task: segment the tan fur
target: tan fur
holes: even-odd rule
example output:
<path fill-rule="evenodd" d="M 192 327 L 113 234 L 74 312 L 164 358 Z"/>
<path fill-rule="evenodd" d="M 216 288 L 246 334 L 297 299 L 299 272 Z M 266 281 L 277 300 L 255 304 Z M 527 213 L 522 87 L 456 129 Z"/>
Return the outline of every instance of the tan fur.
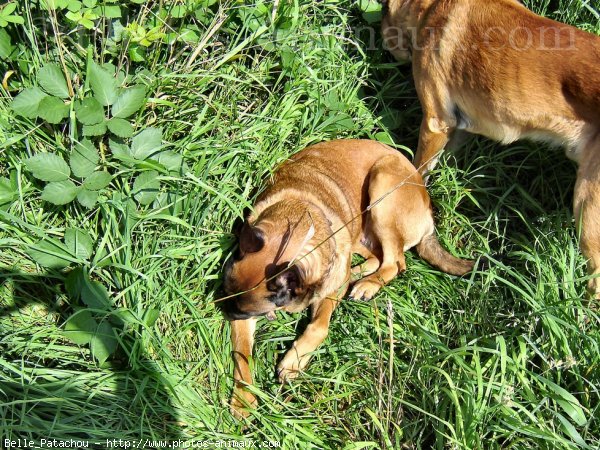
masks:
<path fill-rule="evenodd" d="M 226 292 L 238 295 L 224 303 L 224 311 L 232 320 L 232 337 L 235 367 L 235 387 L 231 406 L 237 417 L 249 414 L 244 406 L 252 407 L 257 399 L 243 387 L 252 383 L 249 365 L 254 325 L 246 323 L 261 315 L 273 316 L 276 310 L 297 312 L 309 306 L 312 310 L 311 322 L 277 367 L 280 381 L 294 379 L 306 366 L 312 353 L 326 338 L 332 312 L 346 292 L 351 278 L 364 277 L 354 285 L 350 296 L 368 300 L 383 286 L 406 269 L 404 252 L 416 245 L 424 258 L 448 272 L 461 275 L 472 269 L 473 262 L 458 259 L 445 252 L 437 242 L 430 202 L 421 177 L 409 161 L 398 152 L 378 142 L 361 140 L 338 140 L 315 145 L 300 152 L 278 169 L 269 185 L 259 198 L 240 235 L 240 254 L 225 270 L 224 284 Z M 365 263 L 351 269 L 351 253 L 358 253 L 366 258 Z"/>
<path fill-rule="evenodd" d="M 423 175 L 436 164 L 437 158 L 455 131 L 463 130 L 506 143 L 525 138 L 545 141 L 566 147 L 567 156 L 579 164 L 574 203 L 575 216 L 581 231 L 581 249 L 588 259 L 590 275 L 600 275 L 600 143 L 600 37 L 534 14 L 515 0 L 389 0 L 384 3 L 386 13 L 382 22 L 384 38 L 388 46 L 400 45 L 389 50 L 398 58 L 412 58 L 415 83 L 424 114 L 420 132 L 419 144 L 414 163 Z M 592 278 L 589 284 L 590 290 L 600 297 L 600 279 Z"/>

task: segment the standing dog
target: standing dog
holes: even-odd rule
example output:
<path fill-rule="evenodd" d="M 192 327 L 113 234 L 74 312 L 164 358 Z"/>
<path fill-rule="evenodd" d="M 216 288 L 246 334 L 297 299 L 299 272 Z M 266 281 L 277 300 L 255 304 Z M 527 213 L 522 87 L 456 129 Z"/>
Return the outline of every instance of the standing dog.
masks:
<path fill-rule="evenodd" d="M 514 0 L 384 0 L 383 34 L 386 45 L 397 59 L 412 59 L 415 84 L 423 111 L 418 148 L 414 163 L 423 175 L 436 164 L 437 158 L 455 131 L 462 130 L 507 143 L 523 138 L 547 141 L 567 147 L 567 156 L 579 164 L 574 200 L 574 214 L 581 231 L 580 244 L 592 275 L 600 275 L 600 37 L 536 15 Z M 600 298 L 600 278 L 591 278 L 588 288 Z"/>
<path fill-rule="evenodd" d="M 404 252 L 415 246 L 420 256 L 447 273 L 461 276 L 472 269 L 473 262 L 455 258 L 441 247 L 434 233 L 434 224 L 430 201 L 421 177 L 407 159 L 398 152 L 378 142 L 363 140 L 338 140 L 315 145 L 300 152 L 279 168 L 270 184 L 258 199 L 253 212 L 246 220 L 239 234 L 238 252 L 225 268 L 224 290 L 233 297 L 222 304 L 225 314 L 231 319 L 235 386 L 231 406 L 238 417 L 248 415 L 244 407 L 253 405 L 256 399 L 244 386 L 252 384 L 249 363 L 257 317 L 264 315 L 273 319 L 277 310 L 298 312 L 310 306 L 312 311 L 311 321 L 304 332 L 295 342 L 278 366 L 280 382 L 295 378 L 307 364 L 312 353 L 326 338 L 332 312 L 346 292 L 351 275 L 365 276 L 353 286 L 351 297 L 369 299 L 384 285 L 406 269 Z M 364 263 L 351 269 L 351 257 L 354 252 L 367 259 Z"/>

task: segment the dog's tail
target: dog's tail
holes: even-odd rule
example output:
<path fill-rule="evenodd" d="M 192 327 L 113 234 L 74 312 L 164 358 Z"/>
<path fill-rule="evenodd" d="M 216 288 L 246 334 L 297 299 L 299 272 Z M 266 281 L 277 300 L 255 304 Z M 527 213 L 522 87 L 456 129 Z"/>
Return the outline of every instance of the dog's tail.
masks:
<path fill-rule="evenodd" d="M 446 251 L 440 244 L 434 232 L 431 234 L 423 238 L 421 242 L 416 247 L 417 253 L 429 263 L 447 273 L 458 276 L 461 276 L 467 273 L 473 269 L 475 261 L 462 259 L 455 257 Z"/>

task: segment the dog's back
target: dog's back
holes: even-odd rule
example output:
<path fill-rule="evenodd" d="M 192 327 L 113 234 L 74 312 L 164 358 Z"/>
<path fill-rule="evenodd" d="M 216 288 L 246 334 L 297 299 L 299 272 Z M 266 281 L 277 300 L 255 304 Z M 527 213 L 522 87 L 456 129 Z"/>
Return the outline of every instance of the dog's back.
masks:
<path fill-rule="evenodd" d="M 567 145 L 571 159 L 579 160 L 582 149 L 589 146 L 600 130 L 600 37 L 561 23 L 536 15 L 514 0 L 451 0 L 433 2 L 419 25 L 421 30 L 418 37 L 419 52 L 414 61 L 415 80 L 427 78 L 433 83 L 444 86 L 444 91 L 437 95 L 445 98 L 447 113 L 445 119 L 451 126 L 507 143 L 523 138 L 547 141 Z M 440 20 L 445 21 L 440 29 Z"/>

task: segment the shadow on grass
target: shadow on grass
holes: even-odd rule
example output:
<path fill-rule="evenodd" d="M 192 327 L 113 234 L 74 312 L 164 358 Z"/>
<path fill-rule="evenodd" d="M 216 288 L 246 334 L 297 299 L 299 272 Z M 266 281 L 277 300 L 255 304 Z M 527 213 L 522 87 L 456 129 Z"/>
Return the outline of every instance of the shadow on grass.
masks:
<path fill-rule="evenodd" d="M 65 279 L 62 273 L 51 271 L 40 274 L 32 274 L 0 268 L 0 438 L 13 440 L 22 439 L 83 439 L 104 442 L 99 448 L 106 448 L 106 439 L 161 439 L 176 440 L 181 437 L 177 430 L 177 413 L 170 400 L 172 388 L 163 372 L 147 356 L 140 344 L 135 327 L 115 326 L 117 348 L 101 366 L 94 361 L 88 344 L 78 346 L 63 336 L 64 324 L 75 310 L 86 308 L 78 300 L 65 294 Z M 104 316 L 107 321 L 113 316 L 114 311 L 108 310 Z"/>

